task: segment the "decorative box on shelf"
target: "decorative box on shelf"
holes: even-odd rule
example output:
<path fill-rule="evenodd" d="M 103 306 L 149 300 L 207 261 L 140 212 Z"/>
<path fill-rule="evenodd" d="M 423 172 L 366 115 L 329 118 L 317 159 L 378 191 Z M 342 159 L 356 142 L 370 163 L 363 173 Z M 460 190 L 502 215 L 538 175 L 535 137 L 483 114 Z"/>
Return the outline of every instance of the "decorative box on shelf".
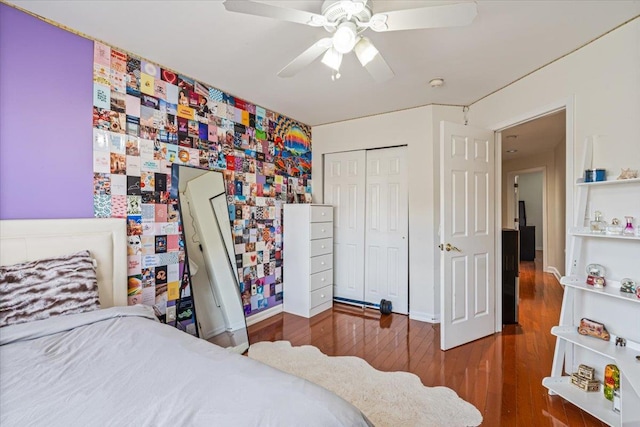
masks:
<path fill-rule="evenodd" d="M 577 372 L 576 372 L 571 375 L 571 383 L 583 390 L 589 392 L 595 392 L 599 391 L 600 381 L 593 379 L 589 379 L 582 376 Z"/>
<path fill-rule="evenodd" d="M 581 363 L 578 367 L 578 375 L 589 380 L 591 380 L 595 379 L 595 369 L 589 366 L 582 364 Z"/>

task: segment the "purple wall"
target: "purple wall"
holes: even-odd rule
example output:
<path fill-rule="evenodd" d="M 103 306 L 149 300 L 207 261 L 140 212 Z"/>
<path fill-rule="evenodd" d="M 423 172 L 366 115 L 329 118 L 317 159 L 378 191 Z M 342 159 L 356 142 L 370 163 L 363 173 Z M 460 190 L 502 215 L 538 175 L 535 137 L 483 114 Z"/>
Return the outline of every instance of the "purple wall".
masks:
<path fill-rule="evenodd" d="M 53 26 L 4 4 L 0 4 L 0 219 L 67 218 L 93 217 L 92 160 L 92 90 L 93 42 Z"/>

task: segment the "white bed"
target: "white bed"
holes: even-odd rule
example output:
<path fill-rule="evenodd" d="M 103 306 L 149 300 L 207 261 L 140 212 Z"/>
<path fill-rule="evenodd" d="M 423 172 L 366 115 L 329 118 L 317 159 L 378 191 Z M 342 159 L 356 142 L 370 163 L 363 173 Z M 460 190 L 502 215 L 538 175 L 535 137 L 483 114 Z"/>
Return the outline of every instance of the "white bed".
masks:
<path fill-rule="evenodd" d="M 370 424 L 359 410 L 325 389 L 194 337 L 157 321 L 151 309 L 144 306 L 126 307 L 126 248 L 124 219 L 75 219 L 71 220 L 34 220 L 0 221 L 0 265 L 8 265 L 88 249 L 98 265 L 98 284 L 102 309 L 0 327 L 0 426 L 46 425 L 186 426 L 365 426 Z"/>

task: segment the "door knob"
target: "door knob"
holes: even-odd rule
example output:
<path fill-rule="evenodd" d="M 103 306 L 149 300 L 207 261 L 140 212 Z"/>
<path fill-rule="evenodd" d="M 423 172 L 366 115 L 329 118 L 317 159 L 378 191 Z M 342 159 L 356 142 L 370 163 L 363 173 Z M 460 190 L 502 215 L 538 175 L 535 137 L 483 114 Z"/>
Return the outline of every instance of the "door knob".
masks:
<path fill-rule="evenodd" d="M 438 246 L 441 251 L 444 250 L 445 250 L 448 252 L 454 250 L 452 251 L 462 252 L 460 249 L 454 246 L 449 243 L 447 243 L 445 247 L 442 243 Z"/>
<path fill-rule="evenodd" d="M 461 250 L 454 246 L 449 243 L 447 243 L 445 247 L 446 252 L 447 251 L 451 251 L 451 250 L 459 252 L 463 252 Z"/>

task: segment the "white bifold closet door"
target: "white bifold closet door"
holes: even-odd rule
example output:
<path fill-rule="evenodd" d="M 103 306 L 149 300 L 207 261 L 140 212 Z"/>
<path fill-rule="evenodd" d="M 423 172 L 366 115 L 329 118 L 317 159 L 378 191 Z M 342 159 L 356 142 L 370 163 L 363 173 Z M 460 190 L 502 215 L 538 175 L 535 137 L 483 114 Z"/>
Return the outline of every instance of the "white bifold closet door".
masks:
<path fill-rule="evenodd" d="M 394 312 L 408 314 L 408 191 L 406 147 L 389 148 L 325 154 L 324 202 L 335 206 L 334 223 L 334 295 L 343 298 L 377 304 L 382 299 L 391 300 Z"/>
<path fill-rule="evenodd" d="M 334 206 L 334 297 L 362 301 L 364 297 L 365 233 L 365 207 L 366 159 L 365 150 L 348 152 L 326 154 L 324 165 L 324 203 Z"/>

